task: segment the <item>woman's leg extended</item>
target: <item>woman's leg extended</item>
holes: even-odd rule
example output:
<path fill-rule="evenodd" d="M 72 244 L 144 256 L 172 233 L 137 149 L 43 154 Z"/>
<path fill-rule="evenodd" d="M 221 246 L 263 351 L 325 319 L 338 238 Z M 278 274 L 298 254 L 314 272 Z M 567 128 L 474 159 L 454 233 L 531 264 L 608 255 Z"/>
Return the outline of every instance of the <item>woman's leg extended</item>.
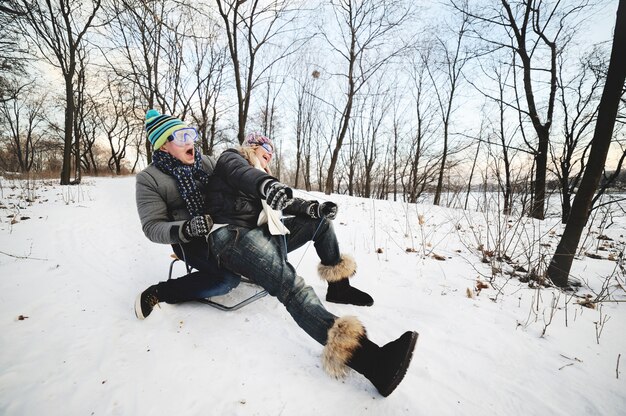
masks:
<path fill-rule="evenodd" d="M 341 261 L 341 255 L 337 239 L 333 228 L 332 221 L 324 218 L 320 219 L 314 219 L 301 216 L 297 216 L 284 219 L 285 226 L 290 230 L 290 234 L 286 235 L 288 253 L 313 240 L 316 251 L 323 265 L 335 265 Z"/>
<path fill-rule="evenodd" d="M 265 227 L 250 230 L 240 227 L 228 226 L 219 229 L 210 234 L 209 239 L 212 253 L 222 265 L 255 281 L 283 303 L 298 325 L 323 346 L 323 367 L 331 376 L 340 377 L 351 367 L 369 379 L 383 396 L 387 396 L 396 388 L 403 378 L 409 366 L 417 338 L 417 332 L 408 331 L 396 340 L 380 347 L 369 340 L 364 327 L 355 317 L 346 317 L 338 318 L 324 308 L 312 289 L 296 274 L 294 269 L 286 260 L 283 236 L 271 236 Z"/>
<path fill-rule="evenodd" d="M 373 298 L 368 294 L 352 286 L 348 280 L 356 274 L 356 263 L 351 256 L 341 254 L 335 232 L 331 221 L 325 218 L 319 219 L 313 219 L 301 216 L 285 219 L 285 224 L 290 231 L 287 240 L 288 252 L 300 247 L 308 241 L 313 240 L 316 251 L 320 259 L 318 270 L 320 278 L 328 283 L 328 288 L 326 300 L 333 303 L 352 304 L 360 306 L 372 306 Z"/>
<path fill-rule="evenodd" d="M 211 252 L 217 259 L 220 265 L 252 280 L 267 290 L 269 294 L 276 297 L 286 308 L 298 325 L 304 329 L 309 335 L 321 344 L 325 346 L 328 335 L 328 330 L 334 324 L 336 316 L 326 310 L 312 288 L 306 284 L 302 278 L 297 275 L 292 265 L 286 261 L 283 236 L 271 236 L 265 227 L 259 227 L 252 229 L 233 226 L 227 226 L 212 232 L 209 237 Z"/>

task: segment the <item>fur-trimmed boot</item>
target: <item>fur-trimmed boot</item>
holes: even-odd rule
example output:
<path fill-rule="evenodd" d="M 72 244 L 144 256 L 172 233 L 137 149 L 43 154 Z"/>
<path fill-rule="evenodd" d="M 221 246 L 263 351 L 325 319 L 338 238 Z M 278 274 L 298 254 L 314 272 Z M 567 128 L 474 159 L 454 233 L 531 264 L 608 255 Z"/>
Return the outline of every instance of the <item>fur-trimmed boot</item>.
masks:
<path fill-rule="evenodd" d="M 382 396 L 386 397 L 394 391 L 404 377 L 409 366 L 418 336 L 417 332 L 407 331 L 399 338 L 381 347 L 369 340 L 364 327 L 355 317 L 343 317 L 337 319 L 329 331 L 327 343 L 324 348 L 323 359 L 324 368 L 332 377 L 341 378 L 347 374 L 347 367 L 350 367 L 365 376 L 377 389 Z"/>
<path fill-rule="evenodd" d="M 353 258 L 347 255 L 342 255 L 339 263 L 331 266 L 319 264 L 318 269 L 319 274 L 322 279 L 328 282 L 326 301 L 336 303 L 347 304 L 351 304 L 359 306 L 371 306 L 374 302 L 370 295 L 362 291 L 351 286 L 349 280 L 356 272 L 356 264 Z"/>

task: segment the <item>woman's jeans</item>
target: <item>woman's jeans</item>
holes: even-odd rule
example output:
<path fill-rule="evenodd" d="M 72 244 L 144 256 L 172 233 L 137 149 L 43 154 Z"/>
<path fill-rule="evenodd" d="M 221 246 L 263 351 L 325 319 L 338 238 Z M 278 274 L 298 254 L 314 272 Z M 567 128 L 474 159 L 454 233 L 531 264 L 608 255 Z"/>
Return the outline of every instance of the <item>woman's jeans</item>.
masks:
<path fill-rule="evenodd" d="M 218 267 L 216 260 L 208 256 L 208 245 L 204 239 L 195 239 L 181 246 L 177 244 L 172 246 L 176 255 L 195 271 L 184 276 L 159 283 L 157 287 L 159 300 L 168 303 L 177 303 L 226 294 L 240 283 L 240 276 L 228 270 Z"/>
<path fill-rule="evenodd" d="M 322 264 L 333 265 L 340 261 L 339 249 L 332 225 L 328 220 L 315 220 L 294 216 L 283 221 L 292 234 L 271 236 L 266 225 L 252 229 L 233 225 L 229 225 L 213 231 L 208 238 L 211 255 L 217 259 L 219 265 L 252 280 L 267 290 L 269 294 L 278 298 L 299 326 L 322 345 L 326 344 L 329 329 L 334 323 L 337 317 L 326 310 L 312 288 L 306 284 L 287 260 L 287 253 L 303 245 L 312 239 Z"/>

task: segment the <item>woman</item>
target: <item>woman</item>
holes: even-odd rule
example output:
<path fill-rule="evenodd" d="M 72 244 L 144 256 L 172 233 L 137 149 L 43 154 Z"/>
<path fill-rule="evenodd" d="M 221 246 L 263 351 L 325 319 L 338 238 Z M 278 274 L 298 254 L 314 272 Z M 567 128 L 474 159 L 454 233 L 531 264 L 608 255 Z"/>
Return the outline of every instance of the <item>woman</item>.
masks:
<path fill-rule="evenodd" d="M 207 186 L 207 208 L 215 224 L 211 230 L 208 239 L 211 254 L 221 266 L 247 277 L 264 288 L 282 303 L 298 325 L 323 346 L 323 366 L 330 375 L 340 377 L 346 374 L 349 366 L 369 379 L 383 396 L 388 396 L 402 380 L 410 362 L 417 338 L 417 332 L 408 331 L 396 340 L 380 347 L 369 340 L 364 327 L 355 317 L 337 317 L 326 310 L 312 288 L 306 284 L 287 260 L 287 253 L 313 238 L 316 249 L 321 261 L 321 272 L 341 281 L 355 271 L 340 253 L 331 222 L 324 217 L 316 233 L 317 225 L 300 214 L 281 223 L 277 211 L 294 204 L 297 212 L 306 205 L 305 212 L 309 213 L 309 204 L 294 200 L 292 190 L 267 173 L 266 168 L 272 157 L 273 148 L 269 139 L 251 135 L 240 150 L 229 149 L 220 156 Z M 332 214 L 333 206 L 317 207 L 318 214 Z"/>
<path fill-rule="evenodd" d="M 298 198 L 292 198 L 290 204 L 284 209 L 284 213 L 292 216 L 283 220 L 278 213 L 264 207 L 264 201 L 249 194 L 240 195 L 239 187 L 243 184 L 233 182 L 233 177 L 228 171 L 241 168 L 232 167 L 233 160 L 241 162 L 241 155 L 245 158 L 248 164 L 267 174 L 263 176 L 266 187 L 271 182 L 275 187 L 281 185 L 271 175 L 269 164 L 273 156 L 274 146 L 269 138 L 259 134 L 250 134 L 246 138 L 242 147 L 237 151 L 233 149 L 227 150 L 220 158 L 221 177 L 218 172 L 209 181 L 207 201 L 208 212 L 216 223 L 232 224 L 252 228 L 266 223 L 272 235 L 286 235 L 288 253 L 295 250 L 314 238 L 316 251 L 321 261 L 318 268 L 320 278 L 328 283 L 326 300 L 330 302 L 363 306 L 371 306 L 374 302 L 370 295 L 351 286 L 349 280 L 356 272 L 356 264 L 351 256 L 341 254 L 331 221 L 337 216 L 337 205 L 331 202 L 306 201 Z M 243 166 L 257 176 L 259 172 L 252 170 L 247 166 Z M 284 187 L 283 190 L 292 194 L 289 188 Z"/>

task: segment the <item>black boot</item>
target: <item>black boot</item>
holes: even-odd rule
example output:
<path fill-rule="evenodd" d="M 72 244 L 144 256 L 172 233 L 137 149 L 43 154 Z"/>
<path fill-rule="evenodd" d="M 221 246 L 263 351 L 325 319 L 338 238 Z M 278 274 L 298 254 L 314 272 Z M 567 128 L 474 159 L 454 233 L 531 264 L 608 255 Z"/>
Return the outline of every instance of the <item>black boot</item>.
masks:
<path fill-rule="evenodd" d="M 359 306 L 371 306 L 374 302 L 372 297 L 368 294 L 351 286 L 347 277 L 341 280 L 334 282 L 328 282 L 328 287 L 326 297 L 326 301 L 335 303 L 346 304 L 351 304 Z"/>
<path fill-rule="evenodd" d="M 386 397 L 394 391 L 404 377 L 409 366 L 418 336 L 418 332 L 407 331 L 399 338 L 381 347 L 372 342 L 366 337 L 362 338 L 360 347 L 355 350 L 352 357 L 347 364 L 352 368 L 366 377 L 375 386 L 382 396 Z"/>
<path fill-rule="evenodd" d="M 137 296 L 135 304 L 135 313 L 138 318 L 142 320 L 149 316 L 153 309 L 160 301 L 158 295 L 157 285 L 153 285 L 148 288 Z"/>
<path fill-rule="evenodd" d="M 324 348 L 323 361 L 325 370 L 332 376 L 339 378 L 346 374 L 348 366 L 365 376 L 378 390 L 385 397 L 392 393 L 402 380 L 409 366 L 418 336 L 416 332 L 408 331 L 399 338 L 381 347 L 370 341 L 362 324 L 354 317 L 343 317 L 337 319 L 328 332 L 328 339 Z"/>
<path fill-rule="evenodd" d="M 352 257 L 348 255 L 341 255 L 339 263 L 332 265 L 319 264 L 318 269 L 320 277 L 328 283 L 328 287 L 326 299 L 329 302 L 345 304 L 353 304 L 359 306 L 371 306 L 374 301 L 370 295 L 351 286 L 348 279 L 356 273 L 356 263 Z"/>

